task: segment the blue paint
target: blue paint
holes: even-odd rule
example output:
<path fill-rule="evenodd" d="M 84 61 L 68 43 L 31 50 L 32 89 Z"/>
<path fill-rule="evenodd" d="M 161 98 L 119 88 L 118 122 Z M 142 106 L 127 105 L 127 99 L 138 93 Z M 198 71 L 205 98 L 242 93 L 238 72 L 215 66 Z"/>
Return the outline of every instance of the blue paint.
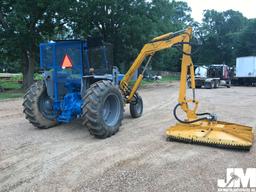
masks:
<path fill-rule="evenodd" d="M 57 121 L 60 122 L 68 123 L 72 121 L 73 119 L 78 118 L 80 117 L 81 113 L 81 109 L 82 101 L 81 96 L 79 92 L 78 93 L 74 92 L 76 93 L 69 93 L 64 96 L 64 100 L 61 103 L 61 114 L 57 117 Z"/>
<path fill-rule="evenodd" d="M 44 70 L 43 77 L 48 90 L 47 91 L 48 95 L 53 101 L 53 111 L 57 114 L 56 121 L 61 122 L 68 123 L 75 119 L 80 117 L 82 112 L 81 110 L 81 106 L 83 102 L 81 97 L 82 83 L 82 77 L 87 75 L 91 75 L 95 80 L 107 79 L 113 81 L 114 84 L 118 86 L 119 82 L 120 82 L 124 75 L 119 73 L 117 68 L 113 70 L 113 74 L 105 74 L 97 75 L 89 74 L 89 69 L 92 65 L 89 63 L 88 46 L 87 41 L 83 40 L 72 40 L 68 41 L 52 41 L 48 43 L 40 43 L 40 68 Z M 62 69 L 62 64 L 64 57 L 66 54 L 70 57 L 72 64 L 72 68 L 66 69 Z M 109 67 L 107 57 L 105 46 L 103 46 L 102 51 L 103 56 L 102 62 L 102 66 Z"/>

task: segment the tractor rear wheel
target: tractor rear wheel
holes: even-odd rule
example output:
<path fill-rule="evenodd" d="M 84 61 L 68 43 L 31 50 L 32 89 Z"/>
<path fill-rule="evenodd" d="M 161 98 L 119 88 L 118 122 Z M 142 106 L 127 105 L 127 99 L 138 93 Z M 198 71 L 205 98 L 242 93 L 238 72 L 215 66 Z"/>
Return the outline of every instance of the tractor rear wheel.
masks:
<path fill-rule="evenodd" d="M 47 94 L 46 86 L 45 85 L 43 81 L 38 81 L 32 85 L 26 93 L 24 97 L 24 100 L 23 105 L 24 109 L 23 111 L 27 120 L 36 127 L 42 129 L 44 129 L 52 127 L 56 125 L 57 123 L 55 120 L 55 113 L 53 112 L 52 105 L 52 101 Z"/>
<path fill-rule="evenodd" d="M 83 98 L 82 112 L 83 124 L 89 128 L 89 132 L 96 137 L 103 139 L 111 136 L 118 132 L 120 126 L 123 119 L 124 106 L 123 102 L 123 98 L 121 93 L 118 88 L 115 87 L 110 81 L 106 80 L 101 80 L 91 85 L 91 86 L 86 92 Z"/>

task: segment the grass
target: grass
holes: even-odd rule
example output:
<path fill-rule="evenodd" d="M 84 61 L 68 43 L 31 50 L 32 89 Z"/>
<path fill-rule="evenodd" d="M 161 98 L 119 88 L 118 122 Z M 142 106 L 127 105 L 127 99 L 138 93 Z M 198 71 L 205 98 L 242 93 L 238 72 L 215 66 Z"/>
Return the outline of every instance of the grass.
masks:
<path fill-rule="evenodd" d="M 4 92 L 1 92 L 0 95 L 0 100 L 9 99 L 15 98 L 19 98 L 23 96 L 24 95 L 24 91 L 21 89 L 15 89 L 17 90 L 12 90 Z"/>
<path fill-rule="evenodd" d="M 180 76 L 166 76 L 162 77 L 162 80 L 161 81 L 165 82 L 176 81 L 180 79 Z"/>
<path fill-rule="evenodd" d="M 147 85 L 155 83 L 166 83 L 179 80 L 179 76 L 163 76 L 161 80 L 145 80 L 143 79 L 141 84 L 142 88 L 144 85 Z M 135 82 L 133 81 L 131 84 L 132 84 Z"/>
<path fill-rule="evenodd" d="M 18 82 L 22 82 L 23 76 L 22 78 L 22 74 L 16 74 L 18 75 L 13 76 L 9 79 L 8 80 L 4 79 L 0 79 L 0 89 L 3 89 L 3 92 L 0 92 L 0 100 L 8 99 L 19 98 L 19 97 L 23 97 L 24 93 L 24 91 L 22 88 L 22 84 Z M 34 79 L 37 80 L 42 80 L 42 75 L 37 73 L 34 74 Z"/>
<path fill-rule="evenodd" d="M 5 80 L 0 80 L 0 87 L 4 89 L 5 90 L 4 92 L 0 92 L 0 100 L 6 99 L 17 98 L 21 97 L 24 95 L 24 91 L 22 89 L 22 84 L 21 84 L 17 81 L 21 79 L 21 77 L 15 77 L 15 79 Z M 179 77 L 177 76 L 163 76 L 161 80 L 143 80 L 141 84 L 142 87 L 146 85 L 157 83 L 166 83 L 174 81 L 179 80 Z M 42 78 L 41 75 L 35 74 L 36 79 L 40 79 Z M 135 81 L 132 81 L 131 84 L 134 84 Z"/>
<path fill-rule="evenodd" d="M 4 89 L 8 90 L 17 89 L 21 89 L 22 85 L 23 84 L 21 84 L 16 81 L 13 81 L 9 80 L 11 81 L 7 80 L 0 80 L 0 87 L 2 87 Z"/>
<path fill-rule="evenodd" d="M 24 92 L 22 88 L 22 84 L 20 83 L 16 80 L 0 80 L 0 88 L 4 90 L 4 92 L 0 92 L 0 100 L 16 98 L 22 97 L 24 94 Z"/>

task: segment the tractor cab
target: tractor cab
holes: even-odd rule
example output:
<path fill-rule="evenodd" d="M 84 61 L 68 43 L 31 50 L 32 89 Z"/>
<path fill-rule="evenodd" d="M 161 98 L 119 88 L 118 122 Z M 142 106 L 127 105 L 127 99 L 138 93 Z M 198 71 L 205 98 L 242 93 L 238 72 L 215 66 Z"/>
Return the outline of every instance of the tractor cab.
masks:
<path fill-rule="evenodd" d="M 90 40 L 66 40 L 64 41 L 52 41 L 48 43 L 44 43 L 40 44 L 40 68 L 44 71 L 43 76 L 47 87 L 48 95 L 56 100 L 60 99 L 68 92 L 80 91 L 83 83 L 87 90 L 89 85 L 101 79 L 106 79 L 113 80 L 113 57 L 112 46 L 111 44 L 103 43 L 102 41 Z M 122 79 L 122 75 L 119 75 L 118 79 L 121 80 Z"/>
<path fill-rule="evenodd" d="M 40 43 L 40 67 L 44 70 L 50 70 L 52 69 L 60 71 L 64 69 L 72 69 L 72 73 L 80 74 L 83 75 L 87 75 L 92 74 L 89 68 L 94 68 L 94 73 L 97 73 L 99 75 L 106 74 L 111 72 L 113 66 L 112 45 L 104 42 L 98 43 L 92 42 L 92 40 L 62 40 L 58 41 L 51 41 L 48 43 Z"/>
<path fill-rule="evenodd" d="M 98 41 L 91 39 L 86 40 L 75 40 L 51 41 L 48 43 L 40 43 L 40 67 L 43 71 L 43 77 L 49 99 L 47 102 L 51 102 L 51 106 L 53 106 L 54 111 L 62 111 L 61 115 L 58 116 L 58 121 L 63 122 L 68 122 L 72 120 L 76 114 L 81 114 L 81 99 L 90 85 L 100 80 L 107 80 L 112 81 L 116 86 L 123 76 L 124 75 L 119 74 L 118 69 L 113 66 L 113 56 L 111 44 L 103 43 L 102 41 Z M 77 107 L 69 102 L 76 103 Z"/>

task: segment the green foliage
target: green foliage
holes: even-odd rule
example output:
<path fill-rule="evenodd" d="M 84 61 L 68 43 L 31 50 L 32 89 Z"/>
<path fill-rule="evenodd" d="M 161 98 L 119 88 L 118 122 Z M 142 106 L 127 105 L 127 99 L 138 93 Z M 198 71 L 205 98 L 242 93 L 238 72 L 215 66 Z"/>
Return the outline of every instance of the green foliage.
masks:
<path fill-rule="evenodd" d="M 25 76 L 24 81 L 28 81 L 28 85 L 33 77 L 31 73 L 38 69 L 39 57 L 39 51 L 38 46 L 40 42 L 54 39 L 81 38 L 87 38 L 88 36 L 97 37 L 102 37 L 104 41 L 112 43 L 114 48 L 114 63 L 122 69 L 121 71 L 125 72 L 139 52 L 143 45 L 155 36 L 172 31 L 184 28 L 191 22 L 190 13 L 190 9 L 186 3 L 166 0 L 149 1 L 141 0 L 83 0 L 77 1 L 65 0 L 61 1 L 47 0 L 22 0 L 18 1 L 8 0 L 3 0 L 0 4 L 1 8 L 0 17 L 0 27 L 1 43 L 4 48 L 0 50 L 2 59 L 5 64 L 2 68 L 11 72 L 22 71 Z M 154 68 L 165 69 L 172 69 L 172 66 L 165 67 L 165 65 L 170 65 L 170 60 L 177 57 L 177 52 L 172 52 L 174 53 L 156 56 Z M 164 58 L 168 60 L 168 63 L 163 62 Z"/>
<path fill-rule="evenodd" d="M 42 74 L 38 73 L 35 73 L 34 76 L 34 80 L 37 81 L 43 80 L 43 78 Z"/>
<path fill-rule="evenodd" d="M 248 22 L 248 23 L 245 28 L 243 28 L 241 33 L 240 33 L 235 36 L 237 45 L 236 54 L 238 56 L 247 56 L 252 55 L 256 56 L 256 19 L 250 19 Z"/>
<path fill-rule="evenodd" d="M 16 92 L 12 91 L 10 91 L 6 92 L 0 93 L 0 100 L 8 99 L 17 98 L 23 97 L 24 93 L 23 91 L 14 91 Z"/>
<path fill-rule="evenodd" d="M 141 87 L 146 86 L 144 85 L 155 84 L 159 84 L 168 83 L 179 80 L 180 77 L 179 76 L 167 75 L 168 76 L 163 76 L 161 80 L 153 80 L 143 79 L 141 83 Z M 133 80 L 128 84 L 131 86 L 136 82 Z"/>
<path fill-rule="evenodd" d="M 22 83 L 21 85 L 20 83 L 16 81 L 12 81 L 0 80 L 0 87 L 4 89 L 10 90 L 11 89 L 19 89 L 22 87 Z"/>
<path fill-rule="evenodd" d="M 21 0 L 17 1 L 11 0 L 0 1 L 0 32 L 1 40 L 0 38 L 1 49 L 0 49 L 2 61 L 4 61 L 4 65 L 18 63 L 17 70 L 22 71 L 25 77 L 24 80 L 24 87 L 28 87 L 33 81 L 33 74 L 37 66 L 39 60 L 38 56 L 39 50 L 38 46 L 41 41 L 55 37 L 62 29 L 65 24 L 65 17 L 61 14 L 64 12 L 65 5 L 72 5 L 72 1 L 68 2 L 68 0 L 59 1 L 51 0 Z M 8 71 L 13 71 L 6 67 Z"/>
<path fill-rule="evenodd" d="M 256 55 L 256 20 L 252 19 L 248 20 L 239 12 L 231 10 L 220 12 L 213 10 L 206 10 L 204 13 L 203 23 L 194 22 L 191 18 L 191 10 L 185 2 L 173 0 L 89 0 L 81 0 L 77 1 L 67 0 L 58 1 L 52 0 L 2 0 L 0 3 L 0 43 L 1 47 L 0 52 L 0 71 L 13 72 L 22 72 L 24 76 L 24 87 L 28 87 L 33 82 L 33 73 L 38 71 L 39 57 L 39 51 L 38 46 L 40 42 L 58 39 L 85 39 L 90 36 L 91 37 L 102 38 L 105 42 L 109 42 L 113 44 L 114 54 L 114 64 L 120 67 L 122 72 L 126 72 L 130 65 L 138 54 L 143 45 L 149 41 L 154 37 L 162 34 L 179 30 L 193 25 L 194 34 L 192 51 L 198 50 L 193 56 L 194 64 L 226 63 L 232 66 L 235 62 L 235 58 L 239 56 Z M 175 49 L 170 49 L 157 54 L 153 58 L 151 67 L 155 70 L 162 70 L 179 71 L 181 52 Z M 36 80 L 40 79 L 40 76 L 34 75 Z"/>
<path fill-rule="evenodd" d="M 23 79 L 23 75 L 22 74 L 19 74 L 11 76 L 10 80 L 13 81 L 22 81 Z"/>
<path fill-rule="evenodd" d="M 206 10 L 204 13 L 203 23 L 198 25 L 197 26 L 197 31 L 201 31 L 197 34 L 198 39 L 202 44 L 194 62 L 205 65 L 209 64 L 218 63 L 224 63 L 230 65 L 230 66 L 235 65 L 235 61 L 236 57 L 252 55 L 256 55 L 256 32 L 256 24 L 255 19 L 249 20 L 243 16 L 240 12 L 229 10 L 222 12 L 218 12 L 214 10 Z"/>
<path fill-rule="evenodd" d="M 73 28 L 77 37 L 83 37 L 90 36 L 99 38 L 102 37 L 104 41 L 112 43 L 114 48 L 114 63 L 121 68 L 121 72 L 125 72 L 138 54 L 143 45 L 149 41 L 149 40 L 158 35 L 184 28 L 192 20 L 190 16 L 190 9 L 186 3 L 173 1 L 163 0 L 152 1 L 138 0 L 82 0 L 79 2 L 85 6 L 80 7 L 78 12 L 80 16 Z M 167 63 L 163 63 L 163 57 L 167 58 L 169 60 L 178 53 L 174 52 L 173 54 L 164 56 L 159 55 L 155 60 L 155 64 L 152 66 L 160 66 L 169 65 Z M 157 67 L 160 69 L 168 67 Z M 171 65 L 168 69 L 172 69 Z"/>
<path fill-rule="evenodd" d="M 163 76 L 161 80 L 162 82 L 166 82 L 175 81 L 180 79 L 180 76 L 174 76 L 168 75 L 170 76 Z"/>

